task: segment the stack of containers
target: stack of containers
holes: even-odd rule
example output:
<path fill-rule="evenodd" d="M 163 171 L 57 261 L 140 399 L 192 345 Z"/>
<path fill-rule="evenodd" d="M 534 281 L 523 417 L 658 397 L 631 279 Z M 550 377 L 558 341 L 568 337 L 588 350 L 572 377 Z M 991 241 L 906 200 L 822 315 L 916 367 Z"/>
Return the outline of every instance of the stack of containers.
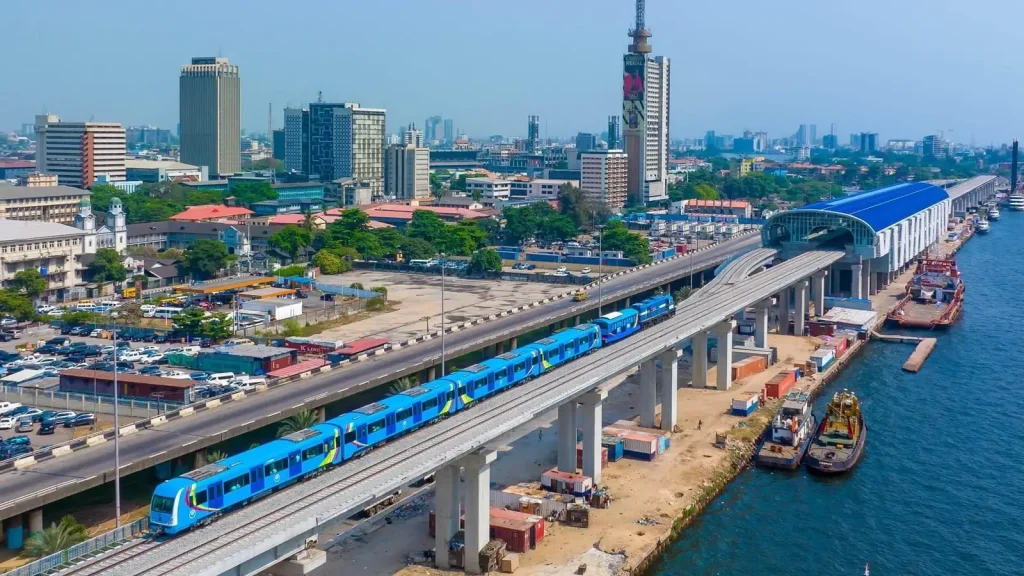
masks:
<path fill-rule="evenodd" d="M 490 532 L 491 538 L 497 538 L 506 542 L 508 549 L 514 552 L 523 553 L 536 547 L 537 543 L 543 539 L 545 532 L 545 522 L 542 516 L 529 514 L 492 507 L 489 514 Z M 431 538 L 436 535 L 436 519 L 434 511 L 430 511 L 428 517 L 428 532 Z M 465 529 L 465 517 L 460 516 L 460 529 Z"/>
<path fill-rule="evenodd" d="M 622 439 L 615 436 L 603 435 L 601 443 L 603 448 L 607 449 L 608 461 L 613 462 L 623 458 L 623 443 Z"/>
<path fill-rule="evenodd" d="M 646 460 L 652 460 L 659 455 L 664 453 L 670 446 L 670 436 L 668 432 L 660 430 L 644 428 L 632 421 L 620 420 L 604 428 L 603 434 L 617 436 L 623 440 L 623 456 Z"/>
<path fill-rule="evenodd" d="M 818 372 L 822 371 L 835 359 L 835 350 L 832 348 L 827 348 L 823 347 L 816 350 L 810 355 L 810 359 L 813 363 Z"/>
<path fill-rule="evenodd" d="M 765 386 L 765 394 L 767 398 L 783 398 L 793 386 L 798 378 L 798 370 L 794 369 L 790 369 L 781 372 L 774 376 Z"/>
<path fill-rule="evenodd" d="M 592 478 L 586 476 L 558 471 L 556 467 L 543 473 L 541 479 L 541 484 L 544 489 L 553 492 L 561 494 L 570 494 L 581 497 L 587 497 L 593 491 L 593 482 Z"/>
<path fill-rule="evenodd" d="M 542 516 L 497 508 L 491 508 L 490 515 L 493 523 L 495 519 L 500 518 L 524 522 L 530 526 L 529 531 L 529 548 L 534 549 L 540 541 L 544 538 L 545 532 L 545 521 Z"/>
<path fill-rule="evenodd" d="M 764 357 L 757 357 L 751 356 L 735 362 L 732 365 L 732 380 L 734 381 L 754 375 L 766 369 L 766 362 Z"/>
<path fill-rule="evenodd" d="M 811 336 L 817 337 L 824 336 L 829 336 L 834 335 L 835 325 L 829 322 L 823 322 L 811 321 L 807 323 L 809 334 Z"/>
<path fill-rule="evenodd" d="M 748 416 L 758 408 L 758 394 L 754 392 L 744 392 L 734 397 L 732 401 L 731 414 L 738 416 L 744 417 Z"/>
<path fill-rule="evenodd" d="M 506 487 L 502 489 L 490 489 L 490 505 L 499 508 L 509 508 L 544 516 L 549 516 L 563 512 L 568 506 L 576 501 L 575 496 L 563 494 L 554 494 L 541 488 L 540 483 L 528 483 Z"/>
<path fill-rule="evenodd" d="M 578 443 L 576 449 L 576 464 L 577 468 L 582 469 L 583 467 L 583 447 L 582 443 Z M 609 460 L 609 450 L 602 445 L 601 452 L 601 470 L 607 467 Z"/>

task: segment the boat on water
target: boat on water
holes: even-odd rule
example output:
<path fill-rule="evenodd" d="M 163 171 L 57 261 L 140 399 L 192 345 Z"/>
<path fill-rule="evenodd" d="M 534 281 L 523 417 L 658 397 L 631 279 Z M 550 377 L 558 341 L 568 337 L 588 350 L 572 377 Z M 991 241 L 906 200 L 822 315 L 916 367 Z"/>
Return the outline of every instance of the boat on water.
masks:
<path fill-rule="evenodd" d="M 790 392 L 785 398 L 781 411 L 775 416 L 770 428 L 755 454 L 755 462 L 757 466 L 794 470 L 798 468 L 805 455 L 816 425 L 816 421 L 813 415 L 808 394 L 801 392 Z"/>
<path fill-rule="evenodd" d="M 994 205 L 989 208 L 987 212 L 988 216 L 988 220 L 992 221 L 999 220 L 1001 216 L 1000 210 L 999 210 L 998 206 Z"/>
<path fill-rule="evenodd" d="M 812 439 L 805 458 L 805 463 L 809 470 L 826 474 L 836 474 L 849 471 L 856 465 L 863 453 L 867 436 L 867 429 L 859 404 L 859 400 L 854 393 L 848 390 L 835 393 L 827 406 L 826 413 Z"/>
<path fill-rule="evenodd" d="M 990 225 L 988 220 L 982 219 L 977 222 L 976 227 L 976 232 L 983 234 L 987 234 L 990 230 Z"/>
<path fill-rule="evenodd" d="M 1024 211 L 1024 195 L 1019 194 L 1015 193 L 1007 197 L 1007 204 L 1010 210 L 1019 211 Z"/>
<path fill-rule="evenodd" d="M 887 323 L 909 328 L 946 328 L 956 320 L 961 309 L 965 286 L 960 275 L 954 258 L 926 258 L 919 260 L 913 277 L 906 287 L 906 294 L 899 304 L 887 316 Z"/>

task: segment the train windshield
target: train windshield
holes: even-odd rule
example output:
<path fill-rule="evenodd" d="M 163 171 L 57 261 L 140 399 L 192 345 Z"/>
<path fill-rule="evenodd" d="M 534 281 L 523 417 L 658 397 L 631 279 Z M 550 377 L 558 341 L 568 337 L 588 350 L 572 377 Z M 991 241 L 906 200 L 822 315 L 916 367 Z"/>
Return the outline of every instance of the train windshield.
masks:
<path fill-rule="evenodd" d="M 153 496 L 151 507 L 151 511 L 155 512 L 168 514 L 172 513 L 174 504 L 174 499 L 172 498 L 156 495 Z"/>

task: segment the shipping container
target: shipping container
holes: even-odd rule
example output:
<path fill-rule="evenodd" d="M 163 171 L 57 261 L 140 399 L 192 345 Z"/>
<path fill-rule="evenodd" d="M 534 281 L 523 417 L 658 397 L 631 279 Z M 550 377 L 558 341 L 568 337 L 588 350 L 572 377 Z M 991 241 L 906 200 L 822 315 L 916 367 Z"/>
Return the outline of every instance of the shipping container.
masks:
<path fill-rule="evenodd" d="M 778 373 L 765 385 L 765 394 L 767 398 L 781 398 L 785 396 L 795 383 L 796 379 L 796 372 L 789 370 Z"/>
<path fill-rule="evenodd" d="M 623 442 L 620 438 L 609 436 L 602 436 L 602 446 L 608 451 L 608 460 L 611 462 L 615 462 L 623 457 Z"/>
<path fill-rule="evenodd" d="M 493 539 L 499 539 L 506 543 L 507 549 L 519 553 L 525 553 L 531 548 L 530 543 L 530 533 L 531 525 L 525 522 L 517 520 L 512 520 L 505 518 L 496 518 L 492 516 L 490 523 L 490 537 Z"/>
<path fill-rule="evenodd" d="M 819 372 L 823 370 L 831 361 L 834 357 L 834 350 L 827 348 L 820 348 L 811 353 L 810 359 L 814 364 Z"/>
<path fill-rule="evenodd" d="M 645 460 L 653 460 L 658 456 L 659 452 L 658 439 L 654 437 L 647 435 L 628 433 L 624 433 L 622 437 L 623 443 L 623 453 L 624 457 Z"/>
<path fill-rule="evenodd" d="M 765 358 L 761 357 L 747 357 L 747 358 L 737 361 L 732 364 L 732 380 L 734 381 L 758 374 L 767 368 Z"/>
<path fill-rule="evenodd" d="M 829 322 L 820 322 L 812 321 L 807 323 L 809 335 L 817 337 L 824 336 L 832 336 L 835 330 L 835 325 Z"/>
<path fill-rule="evenodd" d="M 774 351 L 770 348 L 744 347 L 733 347 L 733 362 L 752 357 L 758 357 L 763 359 L 766 367 L 774 364 Z"/>
<path fill-rule="evenodd" d="M 686 254 L 688 250 L 688 245 L 686 244 L 676 244 L 675 246 L 675 250 L 677 254 Z M 680 228 L 684 228 L 682 227 L 677 227 L 677 229 Z"/>
<path fill-rule="evenodd" d="M 541 481 L 541 485 L 547 490 L 561 494 L 572 494 L 576 496 L 584 497 L 589 495 L 593 488 L 593 482 L 592 478 L 585 476 L 561 472 L 554 468 L 542 474 Z"/>
<path fill-rule="evenodd" d="M 576 453 L 577 453 L 576 462 L 576 466 L 579 470 L 583 468 L 583 447 L 582 443 L 578 443 Z M 602 470 L 607 467 L 609 460 L 609 452 L 608 448 L 602 446 L 601 451 L 601 468 Z"/>
<path fill-rule="evenodd" d="M 757 393 L 751 392 L 745 392 L 735 396 L 732 400 L 732 408 L 745 411 L 752 406 L 756 406 L 758 399 Z"/>
<path fill-rule="evenodd" d="M 747 408 L 742 408 L 732 407 L 730 411 L 732 415 L 737 416 L 744 417 L 748 416 L 754 412 L 758 407 L 755 397 L 755 402 Z"/>
<path fill-rule="evenodd" d="M 490 513 L 492 519 L 497 518 L 503 518 L 525 522 L 531 525 L 530 542 L 531 548 L 535 548 L 538 543 L 543 540 L 545 534 L 546 528 L 545 520 L 543 516 L 537 514 L 523 513 L 525 512 L 496 508 L 491 508 Z"/>

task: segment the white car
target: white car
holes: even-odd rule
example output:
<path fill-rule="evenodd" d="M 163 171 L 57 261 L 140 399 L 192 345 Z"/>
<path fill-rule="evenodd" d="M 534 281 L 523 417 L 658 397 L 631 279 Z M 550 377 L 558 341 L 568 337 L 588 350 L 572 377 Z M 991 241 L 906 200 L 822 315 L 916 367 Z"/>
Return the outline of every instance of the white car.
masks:
<path fill-rule="evenodd" d="M 17 321 L 13 318 L 9 317 L 4 317 L 0 322 L 0 326 L 7 327 L 17 325 Z"/>
<path fill-rule="evenodd" d="M 142 357 L 138 360 L 140 363 L 147 364 L 151 364 L 155 363 L 164 358 L 164 355 L 160 353 L 148 355 Z"/>
<path fill-rule="evenodd" d="M 235 383 L 236 379 L 236 375 L 231 372 L 226 372 L 222 373 L 217 373 L 211 374 L 207 381 L 207 384 L 228 384 Z M 245 375 L 239 375 L 240 377 Z"/>
<path fill-rule="evenodd" d="M 52 310 L 47 313 L 47 316 L 56 318 L 59 317 L 63 316 L 63 315 L 65 311 L 64 310 L 60 308 L 55 308 L 57 309 Z"/>
<path fill-rule="evenodd" d="M 13 428 L 15 424 L 16 418 L 12 417 L 0 417 L 0 430 L 9 430 Z"/>
<path fill-rule="evenodd" d="M 98 338 L 102 336 L 102 330 L 98 329 L 94 329 L 94 330 L 90 332 L 89 336 L 93 338 Z"/>
<path fill-rule="evenodd" d="M 563 266 L 561 266 L 556 269 L 556 272 L 561 273 L 566 273 L 568 272 L 567 267 Z"/>
<path fill-rule="evenodd" d="M 138 361 L 142 359 L 145 355 L 138 349 L 128 349 L 118 353 L 118 359 L 128 361 Z"/>
<path fill-rule="evenodd" d="M 585 267 L 581 270 L 581 274 L 585 274 L 584 275 L 591 273 L 591 268 L 589 267 Z"/>
<path fill-rule="evenodd" d="M 4 414 L 22 406 L 20 403 L 12 402 L 8 402 L 0 402 L 0 415 Z"/>
<path fill-rule="evenodd" d="M 160 350 L 158 346 L 154 345 L 147 345 L 143 347 L 142 346 L 141 350 L 148 353 L 155 353 L 160 352 Z"/>
<path fill-rule="evenodd" d="M 46 314 L 55 309 L 55 307 L 46 305 L 44 305 L 37 308 L 37 313 L 42 314 Z"/>

